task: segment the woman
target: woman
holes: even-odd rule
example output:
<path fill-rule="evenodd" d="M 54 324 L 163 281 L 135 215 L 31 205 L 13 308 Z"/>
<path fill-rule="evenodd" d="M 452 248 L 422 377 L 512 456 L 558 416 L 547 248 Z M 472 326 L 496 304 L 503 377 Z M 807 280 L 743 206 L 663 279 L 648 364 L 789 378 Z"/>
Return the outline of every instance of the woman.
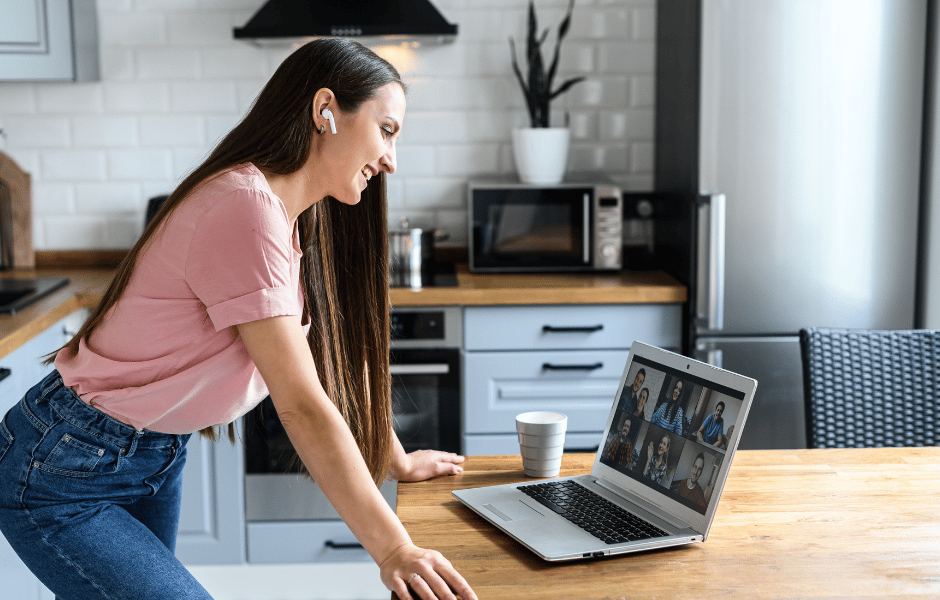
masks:
<path fill-rule="evenodd" d="M 395 145 L 405 112 L 404 86 L 396 69 L 363 46 L 346 40 L 327 39 L 310 42 L 285 59 L 243 120 L 171 195 L 118 270 L 104 298 L 77 335 L 54 356 L 56 370 L 34 387 L 0 424 L 0 529 L 27 565 L 60 599 L 121 598 L 210 598 L 173 555 L 179 516 L 180 488 L 186 441 L 194 430 L 213 436 L 217 425 L 231 424 L 269 393 L 300 460 L 379 567 L 383 583 L 402 598 L 476 597 L 465 581 L 439 553 L 416 547 L 376 487 L 387 474 L 402 481 L 460 472 L 457 455 L 425 451 L 406 455 L 392 430 L 388 357 L 389 335 L 385 174 L 395 172 Z"/>
<path fill-rule="evenodd" d="M 648 400 L 649 394 L 648 388 L 643 388 L 640 392 L 635 409 L 629 416 L 636 417 L 644 417 L 645 410 L 645 406 Z"/>
<path fill-rule="evenodd" d="M 677 381 L 675 385 L 670 399 L 659 406 L 653 415 L 650 422 L 676 434 L 682 435 L 684 430 L 683 411 L 680 402 L 683 386 L 682 381 Z"/>
<path fill-rule="evenodd" d="M 668 435 L 664 435 L 661 440 L 658 449 L 654 456 L 654 445 L 651 440 L 647 448 L 647 460 L 643 473 L 644 477 L 658 484 L 662 485 L 666 474 L 670 444 L 670 439 Z"/>

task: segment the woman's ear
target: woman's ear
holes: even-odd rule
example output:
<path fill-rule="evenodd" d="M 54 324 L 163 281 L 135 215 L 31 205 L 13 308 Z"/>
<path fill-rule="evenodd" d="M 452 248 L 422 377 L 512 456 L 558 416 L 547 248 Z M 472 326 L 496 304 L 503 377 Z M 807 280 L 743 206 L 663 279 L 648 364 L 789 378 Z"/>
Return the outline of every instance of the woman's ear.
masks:
<path fill-rule="evenodd" d="M 332 109 L 336 108 L 335 96 L 329 88 L 321 88 L 315 93 L 312 104 L 312 118 L 315 125 L 318 130 L 324 130 L 328 128 L 335 134 L 335 113 Z M 325 109 L 328 112 L 324 114 Z"/>

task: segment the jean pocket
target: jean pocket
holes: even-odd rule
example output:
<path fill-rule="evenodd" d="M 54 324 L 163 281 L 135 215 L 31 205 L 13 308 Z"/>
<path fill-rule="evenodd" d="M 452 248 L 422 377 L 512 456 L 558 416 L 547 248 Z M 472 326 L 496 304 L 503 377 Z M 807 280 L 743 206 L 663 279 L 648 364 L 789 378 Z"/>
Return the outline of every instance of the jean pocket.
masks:
<path fill-rule="evenodd" d="M 87 443 L 78 439 L 70 433 L 65 433 L 55 445 L 44 461 L 36 466 L 46 470 L 64 475 L 79 476 L 87 476 L 92 474 L 105 453 L 104 448 Z"/>
<path fill-rule="evenodd" d="M 14 437 L 8 428 L 5 422 L 5 417 L 0 417 L 0 460 L 2 460 L 4 456 L 11 446 L 13 445 Z"/>

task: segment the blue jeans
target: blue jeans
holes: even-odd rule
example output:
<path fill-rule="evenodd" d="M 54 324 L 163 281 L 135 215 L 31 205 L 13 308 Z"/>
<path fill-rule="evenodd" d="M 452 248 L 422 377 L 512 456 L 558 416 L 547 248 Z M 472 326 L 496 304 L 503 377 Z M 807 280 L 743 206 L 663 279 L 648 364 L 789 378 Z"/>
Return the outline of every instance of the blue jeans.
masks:
<path fill-rule="evenodd" d="M 61 600 L 147 600 L 207 599 L 211 597 L 174 556 L 179 516 L 185 445 L 190 436 L 140 431 L 119 422 L 81 401 L 54 370 L 30 391 L 0 422 L 0 530 L 30 570 Z"/>

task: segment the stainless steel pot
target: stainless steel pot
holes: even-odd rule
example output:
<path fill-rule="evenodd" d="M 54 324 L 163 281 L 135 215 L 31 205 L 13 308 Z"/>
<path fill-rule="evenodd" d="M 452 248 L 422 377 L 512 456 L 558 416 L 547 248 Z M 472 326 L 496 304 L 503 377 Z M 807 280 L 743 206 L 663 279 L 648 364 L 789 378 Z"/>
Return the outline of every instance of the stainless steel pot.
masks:
<path fill-rule="evenodd" d="M 403 217 L 398 230 L 389 232 L 389 263 L 390 283 L 400 286 L 421 287 L 421 274 L 432 267 L 435 242 L 446 240 L 450 236 L 444 232 L 419 228 L 411 228 L 407 218 Z"/>

